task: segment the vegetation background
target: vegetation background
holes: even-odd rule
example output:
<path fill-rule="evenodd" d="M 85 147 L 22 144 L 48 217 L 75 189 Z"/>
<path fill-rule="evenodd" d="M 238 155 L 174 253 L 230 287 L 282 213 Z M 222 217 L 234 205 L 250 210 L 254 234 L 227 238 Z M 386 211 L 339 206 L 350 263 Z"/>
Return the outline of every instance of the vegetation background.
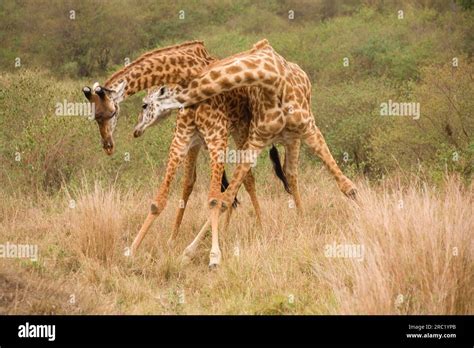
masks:
<path fill-rule="evenodd" d="M 37 243 L 42 256 L 38 262 L 2 260 L 0 310 L 10 313 L 67 312 L 264 313 L 472 313 L 473 291 L 472 233 L 474 229 L 472 181 L 474 162 L 474 2 L 470 0 L 317 0 L 97 1 L 6 0 L 0 2 L 0 242 Z M 57 102 L 85 102 L 81 87 L 100 81 L 146 51 L 191 40 L 203 40 L 211 53 L 221 58 L 247 49 L 265 37 L 280 54 L 304 68 L 313 83 L 313 112 L 331 150 L 344 172 L 359 182 L 369 211 L 354 211 L 334 187 L 317 160 L 304 149 L 301 157 L 302 187 L 306 206 L 304 219 L 298 220 L 287 204 L 288 199 L 271 173 L 268 159 L 263 154 L 256 169 L 262 205 L 269 216 L 276 209 L 280 216 L 269 219 L 263 231 L 258 232 L 245 221 L 252 221 L 252 211 L 244 197 L 238 222 L 224 238 L 225 260 L 219 274 L 210 274 L 205 268 L 206 250 L 188 270 L 179 269 L 175 258 L 192 237 L 204 217 L 201 213 L 208 182 L 208 157 L 201 156 L 196 192 L 183 223 L 183 238 L 173 253 L 164 244 L 179 196 L 179 185 L 174 185 L 170 205 L 143 246 L 143 254 L 133 261 L 124 260 L 120 253 L 139 229 L 150 199 L 162 176 L 174 127 L 173 117 L 136 140 L 131 136 L 144 92 L 125 100 L 115 137 L 117 148 L 114 157 L 107 157 L 101 149 L 97 125 L 83 117 L 59 117 L 54 114 Z M 380 253 L 371 263 L 337 262 L 320 257 L 324 244 L 342 240 L 371 246 Z M 380 116 L 380 104 L 389 100 L 421 103 L 421 118 Z M 393 211 L 405 195 L 412 203 L 402 217 Z M 236 244 L 254 258 L 234 260 L 231 253 Z M 187 295 L 185 305 L 175 296 L 183 290 Z M 79 305 L 69 302 L 71 293 L 77 295 Z M 456 246 L 458 253 L 454 259 L 450 250 Z M 68 208 L 72 198 L 78 209 Z M 343 58 L 349 58 L 349 66 L 343 66 Z M 400 254 L 386 253 L 396 247 Z M 297 300 L 287 302 L 290 293 Z M 405 302 L 393 301 L 401 295 Z"/>

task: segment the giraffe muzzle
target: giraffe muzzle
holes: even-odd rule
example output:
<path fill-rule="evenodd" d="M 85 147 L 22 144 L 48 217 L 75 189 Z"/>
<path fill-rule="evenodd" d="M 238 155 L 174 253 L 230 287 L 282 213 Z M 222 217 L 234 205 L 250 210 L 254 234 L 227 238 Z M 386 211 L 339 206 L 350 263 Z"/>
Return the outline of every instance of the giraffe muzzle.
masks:
<path fill-rule="evenodd" d="M 140 137 L 144 133 L 143 129 L 140 129 L 136 128 L 133 133 L 133 136 L 136 138 Z"/>
<path fill-rule="evenodd" d="M 103 148 L 107 155 L 112 155 L 114 151 L 114 144 L 112 140 L 107 140 L 103 141 Z"/>

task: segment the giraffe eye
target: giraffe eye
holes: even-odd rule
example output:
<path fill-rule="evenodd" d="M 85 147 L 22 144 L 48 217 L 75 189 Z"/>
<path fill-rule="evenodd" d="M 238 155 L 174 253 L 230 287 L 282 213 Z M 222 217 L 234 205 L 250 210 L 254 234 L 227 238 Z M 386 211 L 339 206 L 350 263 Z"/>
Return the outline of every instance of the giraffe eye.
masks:
<path fill-rule="evenodd" d="M 142 105 L 142 109 L 145 110 L 147 108 L 148 104 L 147 103 L 143 103 Z"/>

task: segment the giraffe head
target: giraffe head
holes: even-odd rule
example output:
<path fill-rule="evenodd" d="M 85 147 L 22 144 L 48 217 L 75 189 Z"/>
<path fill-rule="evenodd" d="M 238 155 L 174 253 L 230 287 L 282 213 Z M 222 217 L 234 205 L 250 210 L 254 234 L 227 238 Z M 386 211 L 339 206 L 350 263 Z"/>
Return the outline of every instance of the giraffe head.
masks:
<path fill-rule="evenodd" d="M 163 86 L 151 88 L 143 100 L 142 109 L 138 117 L 138 121 L 134 129 L 133 137 L 140 137 L 144 133 L 145 129 L 156 124 L 170 115 L 172 110 L 164 108 L 162 103 L 180 88 L 178 85 L 171 85 L 169 86 Z"/>
<path fill-rule="evenodd" d="M 112 88 L 101 87 L 97 82 L 93 85 L 92 89 L 87 86 L 83 88 L 83 93 L 90 102 L 94 104 L 95 113 L 94 118 L 98 125 L 103 147 L 106 153 L 110 156 L 114 151 L 114 146 L 113 133 L 115 129 L 119 112 L 119 103 L 123 100 L 126 84 L 126 80 L 122 81 L 116 86 Z"/>

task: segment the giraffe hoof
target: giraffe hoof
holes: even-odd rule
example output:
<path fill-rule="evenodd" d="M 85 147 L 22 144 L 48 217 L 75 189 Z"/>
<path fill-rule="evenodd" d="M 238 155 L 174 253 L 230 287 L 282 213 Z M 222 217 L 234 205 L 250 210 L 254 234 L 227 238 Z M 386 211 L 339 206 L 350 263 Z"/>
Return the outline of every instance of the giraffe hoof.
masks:
<path fill-rule="evenodd" d="M 183 252 L 181 256 L 180 257 L 180 264 L 184 266 L 190 264 L 195 255 L 195 250 L 194 250 L 191 248 L 187 247 Z"/>
<path fill-rule="evenodd" d="M 218 252 L 211 252 L 210 255 L 210 259 L 209 268 L 212 269 L 216 269 L 220 263 L 221 259 L 221 255 L 220 251 Z"/>
<path fill-rule="evenodd" d="M 354 188 L 351 189 L 347 192 L 344 194 L 349 198 L 355 200 L 357 199 L 357 190 Z"/>
<path fill-rule="evenodd" d="M 215 198 L 214 198 L 210 200 L 209 203 L 209 207 L 212 208 L 218 205 L 218 200 Z"/>
<path fill-rule="evenodd" d="M 213 271 L 218 269 L 218 264 L 216 263 L 213 263 L 209 264 L 209 268 L 212 272 Z"/>
<path fill-rule="evenodd" d="M 151 214 L 156 215 L 157 215 L 159 211 L 158 207 L 156 203 L 152 203 L 150 209 Z"/>

